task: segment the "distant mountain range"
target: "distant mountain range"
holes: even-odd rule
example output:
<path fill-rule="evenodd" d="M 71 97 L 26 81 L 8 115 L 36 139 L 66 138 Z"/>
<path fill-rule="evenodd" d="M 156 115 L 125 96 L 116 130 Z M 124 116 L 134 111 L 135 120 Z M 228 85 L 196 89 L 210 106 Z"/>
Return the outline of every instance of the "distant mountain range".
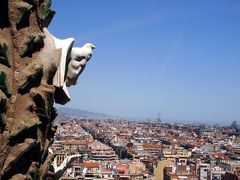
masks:
<path fill-rule="evenodd" d="M 80 118 L 90 118 L 107 119 L 121 119 L 133 121 L 145 121 L 143 120 L 151 121 L 148 119 L 134 117 L 124 116 L 111 115 L 103 113 L 99 113 L 87 111 L 85 110 L 72 108 L 62 107 L 57 107 L 58 115 L 56 119 L 57 120 L 58 120 L 62 117 Z"/>
<path fill-rule="evenodd" d="M 113 116 L 107 115 L 107 114 L 91 112 L 84 110 L 71 108 L 63 107 L 59 107 L 61 108 L 57 108 L 59 116 L 69 116 L 73 117 L 88 118 L 113 118 Z"/>

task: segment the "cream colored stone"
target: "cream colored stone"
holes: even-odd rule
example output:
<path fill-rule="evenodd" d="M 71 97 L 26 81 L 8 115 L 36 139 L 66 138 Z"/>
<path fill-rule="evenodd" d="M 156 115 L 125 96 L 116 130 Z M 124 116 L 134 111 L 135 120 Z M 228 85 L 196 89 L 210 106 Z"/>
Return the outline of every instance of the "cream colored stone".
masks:
<path fill-rule="evenodd" d="M 47 42 L 49 42 L 48 46 L 52 49 L 53 45 L 52 42 L 52 38 L 54 41 L 54 45 L 57 50 L 61 51 L 61 55 L 60 58 L 57 54 L 58 62 L 53 56 L 54 52 L 52 54 L 48 52 L 44 53 L 49 58 L 50 62 L 47 61 L 43 63 L 44 65 L 44 73 L 52 74 L 52 71 L 56 71 L 53 77 L 52 84 L 56 87 L 55 98 L 55 102 L 59 104 L 65 104 L 70 101 L 70 96 L 67 87 L 71 86 L 76 84 L 78 78 L 85 68 L 87 63 L 92 56 L 92 52 L 95 47 L 92 43 L 87 43 L 81 47 L 73 47 L 74 38 L 69 38 L 61 40 L 57 38 L 50 34 L 45 27 L 44 31 L 47 37 Z M 45 75 L 43 79 L 47 79 L 46 82 L 52 82 L 49 79 L 49 75 Z M 56 50 L 55 55 L 59 52 Z"/>

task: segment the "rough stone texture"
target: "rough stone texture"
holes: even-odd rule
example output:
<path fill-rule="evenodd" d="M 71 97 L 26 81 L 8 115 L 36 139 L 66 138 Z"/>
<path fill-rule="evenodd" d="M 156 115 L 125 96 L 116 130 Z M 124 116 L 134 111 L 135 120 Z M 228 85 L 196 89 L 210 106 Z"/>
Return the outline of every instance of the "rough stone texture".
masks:
<path fill-rule="evenodd" d="M 49 166 L 54 158 L 48 154 L 48 147 L 51 145 L 56 128 L 53 122 L 56 116 L 56 111 L 53 107 L 54 99 L 55 87 L 47 81 L 43 81 L 43 62 L 46 62 L 44 53 L 49 51 L 49 47 L 44 45 L 46 36 L 43 30 L 44 27 L 47 27 L 53 17 L 55 12 L 50 10 L 51 0 L 1 0 L 0 3 L 0 92 L 0 170 L 0 179 L 50 179 L 55 178 L 53 174 L 49 172 Z M 53 49 L 51 52 L 59 58 L 57 50 Z"/>

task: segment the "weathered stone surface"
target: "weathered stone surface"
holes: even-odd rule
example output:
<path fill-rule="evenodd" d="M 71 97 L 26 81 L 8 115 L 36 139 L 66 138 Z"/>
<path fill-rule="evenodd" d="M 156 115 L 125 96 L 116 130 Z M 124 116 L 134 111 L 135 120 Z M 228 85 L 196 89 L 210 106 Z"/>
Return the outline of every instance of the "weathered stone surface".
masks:
<path fill-rule="evenodd" d="M 7 97 L 11 97 L 12 93 L 11 89 L 10 89 L 8 81 L 8 77 L 6 73 L 2 71 L 0 71 L 0 89 Z"/>
<path fill-rule="evenodd" d="M 50 8 L 51 4 L 51 0 L 45 0 L 41 5 L 39 13 L 39 19 L 44 20 L 48 17 L 51 12 L 52 12 Z"/>
<path fill-rule="evenodd" d="M 46 36 L 42 34 L 40 35 L 34 36 L 30 36 L 24 44 L 24 46 L 20 51 L 19 53 L 21 57 L 30 56 L 35 52 L 42 48 L 44 45 L 43 40 L 45 37 Z"/>
<path fill-rule="evenodd" d="M 39 69 L 33 74 L 26 78 L 28 79 L 24 82 L 24 84 L 19 88 L 19 92 L 22 94 L 29 92 L 31 88 L 36 87 L 40 85 L 41 79 L 43 75 L 43 69 L 41 69 L 43 68 Z"/>
<path fill-rule="evenodd" d="M 0 130 L 2 133 L 5 128 L 6 124 L 6 115 L 5 117 L 6 108 L 7 98 L 3 97 L 1 98 L 0 99 Z"/>
<path fill-rule="evenodd" d="M 56 109 L 53 106 L 54 102 L 58 102 L 63 104 L 69 101 L 67 87 L 75 84 L 78 77 L 84 69 L 87 62 L 91 57 L 95 45 L 88 43 L 81 48 L 73 48 L 74 38 L 68 38 L 67 45 L 62 43 L 63 41 L 54 37 L 46 28 L 49 24 L 54 16 L 55 12 L 50 9 L 51 4 L 51 0 L 1 0 L 0 3 L 0 179 L 53 179 L 58 178 L 54 172 L 49 172 L 49 168 L 55 155 L 49 153 L 49 147 L 52 143 L 57 127 L 53 122 L 57 115 Z M 66 99 L 61 96 L 61 92 L 65 95 Z M 60 175 L 63 171 L 57 174 Z"/>
<path fill-rule="evenodd" d="M 17 164 L 19 159 L 31 148 L 33 147 L 34 143 L 35 143 L 33 139 L 26 139 L 24 143 L 18 144 L 12 148 L 11 149 L 8 156 L 5 161 L 4 166 L 2 170 L 4 172 L 8 172 L 14 164 Z"/>
<path fill-rule="evenodd" d="M 4 129 L 6 125 L 6 119 L 5 115 L 1 113 L 0 116 L 0 131 L 2 132 Z"/>
<path fill-rule="evenodd" d="M 6 43 L 0 43 L 0 63 L 1 63 L 7 66 L 7 67 L 11 67 L 9 60 L 8 52 L 8 48 Z"/>
<path fill-rule="evenodd" d="M 20 27 L 20 26 L 23 27 L 25 23 L 25 26 L 27 26 L 28 22 L 27 24 L 31 11 L 31 10 L 33 6 L 25 2 L 18 2 L 18 11 L 19 15 L 18 13 L 18 18 L 16 22 L 17 26 Z"/>
<path fill-rule="evenodd" d="M 9 19 L 8 12 L 9 14 L 8 9 L 8 0 L 1 0 L 0 3 L 0 28 L 8 27 L 10 23 L 9 24 Z"/>
<path fill-rule="evenodd" d="M 46 46 L 46 51 L 44 44 L 52 40 L 48 37 L 48 41 L 44 41 L 46 36 L 43 30 L 50 22 L 54 14 L 50 9 L 51 1 L 47 0 L 35 1 L 37 0 L 1 0 L 0 3 L 0 129 L 0 179 L 40 179 L 42 173 L 46 174 L 48 170 L 49 161 L 46 161 L 48 153 L 48 148 L 52 142 L 53 133 L 52 129 L 53 121 L 56 116 L 53 106 L 54 100 L 55 87 L 45 79 L 47 81 L 43 81 L 44 63 L 53 59 L 47 59 L 46 52 L 51 53 L 51 48 L 55 48 L 53 41 L 51 46 Z M 41 170 L 44 164 L 45 171 Z M 53 49 L 52 53 L 58 52 Z"/>
<path fill-rule="evenodd" d="M 15 175 L 10 179 L 13 180 L 26 180 L 27 178 L 27 176 L 21 174 L 17 174 Z"/>
<path fill-rule="evenodd" d="M 42 2 L 41 8 L 40 6 L 39 17 L 40 21 L 43 27 L 48 27 L 48 26 L 52 20 L 55 14 L 55 11 L 54 11 L 50 9 L 51 4 L 51 0 L 45 0 L 43 4 Z"/>

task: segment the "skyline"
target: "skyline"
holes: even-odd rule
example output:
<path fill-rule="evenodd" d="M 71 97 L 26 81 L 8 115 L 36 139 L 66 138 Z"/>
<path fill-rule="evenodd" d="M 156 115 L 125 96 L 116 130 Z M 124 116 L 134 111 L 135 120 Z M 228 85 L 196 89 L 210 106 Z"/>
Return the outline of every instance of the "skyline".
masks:
<path fill-rule="evenodd" d="M 106 113 L 111 115 L 141 118 L 156 118 L 159 112 L 163 121 L 169 120 L 225 124 L 229 124 L 233 121 L 240 121 L 240 114 L 239 110 L 240 104 L 240 60 L 240 26 L 238 22 L 240 15 L 240 1 L 234 1 L 203 1 L 194 3 L 189 1 L 176 1 L 168 2 L 153 0 L 147 3 L 143 0 L 137 1 L 130 1 L 112 2 L 108 0 L 97 2 L 81 2 L 75 0 L 71 1 L 62 1 L 61 4 L 53 0 L 52 9 L 57 12 L 49 28 L 50 32 L 59 38 L 75 37 L 75 46 L 82 46 L 85 42 L 90 42 L 96 45 L 93 55 L 85 70 L 80 77 L 76 86 L 70 88 L 71 101 L 66 106 L 95 112 Z"/>

